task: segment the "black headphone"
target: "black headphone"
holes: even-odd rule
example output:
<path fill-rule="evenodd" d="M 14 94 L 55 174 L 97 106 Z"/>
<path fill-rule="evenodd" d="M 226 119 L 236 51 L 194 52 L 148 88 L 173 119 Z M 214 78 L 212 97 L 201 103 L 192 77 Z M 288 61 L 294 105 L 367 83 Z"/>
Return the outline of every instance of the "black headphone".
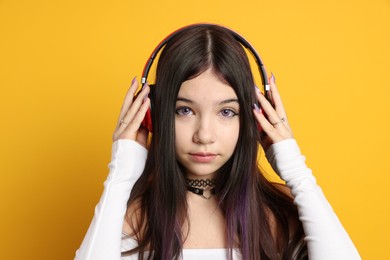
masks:
<path fill-rule="evenodd" d="M 157 55 L 164 46 L 173 39 L 180 33 L 193 28 L 202 27 L 207 27 L 211 25 L 217 25 L 215 24 L 199 23 L 197 24 L 192 24 L 178 29 L 167 36 L 155 47 L 144 67 L 142 74 L 141 83 L 143 87 L 146 84 L 148 75 L 151 68 L 154 60 Z M 243 46 L 251 53 L 256 63 L 261 77 L 264 93 L 264 94 L 268 99 L 269 95 L 270 88 L 266 71 L 263 63 L 259 55 L 252 45 L 240 35 L 234 31 L 228 28 L 222 27 L 228 30 L 231 35 Z M 152 125 L 150 107 L 142 123 L 142 126 L 147 128 L 152 133 Z"/>

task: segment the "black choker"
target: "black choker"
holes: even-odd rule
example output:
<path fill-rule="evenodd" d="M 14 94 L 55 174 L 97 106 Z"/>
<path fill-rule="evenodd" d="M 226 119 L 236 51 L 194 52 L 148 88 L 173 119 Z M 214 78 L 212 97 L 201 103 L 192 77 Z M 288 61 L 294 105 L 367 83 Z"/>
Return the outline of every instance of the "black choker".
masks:
<path fill-rule="evenodd" d="M 186 179 L 186 183 L 188 191 L 189 191 L 200 196 L 205 199 L 210 199 L 215 193 L 215 188 L 212 186 L 215 186 L 214 179 L 205 179 L 207 180 L 201 179 Z M 207 188 L 200 188 L 202 187 L 209 187 Z M 206 196 L 205 192 L 206 194 L 207 192 L 208 196 Z"/>
<path fill-rule="evenodd" d="M 211 187 L 215 186 L 215 180 L 213 179 L 190 179 L 186 178 L 186 183 L 188 186 L 197 187 L 205 187 L 209 186 Z"/>

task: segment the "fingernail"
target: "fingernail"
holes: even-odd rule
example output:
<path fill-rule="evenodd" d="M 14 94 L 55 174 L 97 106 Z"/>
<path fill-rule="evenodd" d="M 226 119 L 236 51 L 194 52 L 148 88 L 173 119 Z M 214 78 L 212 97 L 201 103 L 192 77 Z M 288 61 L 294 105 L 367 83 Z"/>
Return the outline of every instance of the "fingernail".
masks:
<path fill-rule="evenodd" d="M 271 71 L 271 79 L 275 84 L 276 82 L 276 80 L 274 75 Z"/>
<path fill-rule="evenodd" d="M 133 85 L 136 81 L 136 77 L 138 76 L 135 76 L 132 81 L 131 85 Z"/>
<path fill-rule="evenodd" d="M 256 112 L 260 113 L 260 109 L 258 105 L 255 103 L 254 102 L 253 106 L 256 111 Z"/>
<path fill-rule="evenodd" d="M 259 93 L 260 93 L 260 92 L 259 88 L 255 85 L 254 87 L 256 92 Z"/>

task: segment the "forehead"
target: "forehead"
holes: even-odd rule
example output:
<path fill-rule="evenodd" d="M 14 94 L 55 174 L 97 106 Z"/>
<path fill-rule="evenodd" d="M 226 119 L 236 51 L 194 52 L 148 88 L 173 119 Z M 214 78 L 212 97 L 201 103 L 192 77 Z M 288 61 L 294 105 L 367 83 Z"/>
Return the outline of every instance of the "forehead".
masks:
<path fill-rule="evenodd" d="M 210 69 L 202 73 L 198 76 L 192 79 L 183 82 L 180 88 L 178 95 L 179 98 L 185 98 L 193 100 L 203 101 L 210 100 L 215 100 L 236 99 L 237 97 L 235 92 L 233 88 L 225 82 L 221 81 Z"/>

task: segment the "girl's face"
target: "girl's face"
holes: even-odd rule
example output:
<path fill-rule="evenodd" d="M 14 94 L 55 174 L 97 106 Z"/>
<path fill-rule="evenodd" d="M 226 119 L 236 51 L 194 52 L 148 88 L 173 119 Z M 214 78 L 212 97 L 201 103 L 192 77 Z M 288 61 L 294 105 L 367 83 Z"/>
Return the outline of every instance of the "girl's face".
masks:
<path fill-rule="evenodd" d="M 221 81 L 209 69 L 195 78 L 183 82 L 179 91 L 176 103 L 175 128 L 176 134 L 175 140 L 176 156 L 177 160 L 185 167 L 185 173 L 187 178 L 212 178 L 217 170 L 227 162 L 232 155 L 235 149 L 239 134 L 239 111 L 240 107 L 235 93 L 232 87 Z"/>

